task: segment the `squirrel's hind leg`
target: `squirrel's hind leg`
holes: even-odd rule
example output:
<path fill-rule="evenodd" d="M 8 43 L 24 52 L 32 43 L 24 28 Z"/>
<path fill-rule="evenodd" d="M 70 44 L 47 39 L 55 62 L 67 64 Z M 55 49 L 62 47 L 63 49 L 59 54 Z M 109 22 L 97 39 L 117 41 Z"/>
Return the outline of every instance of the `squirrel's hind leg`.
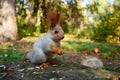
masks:
<path fill-rule="evenodd" d="M 47 61 L 46 55 L 44 54 L 43 50 L 39 48 L 34 48 L 36 49 L 33 49 L 30 61 L 33 63 L 38 64 L 42 63 Z"/>

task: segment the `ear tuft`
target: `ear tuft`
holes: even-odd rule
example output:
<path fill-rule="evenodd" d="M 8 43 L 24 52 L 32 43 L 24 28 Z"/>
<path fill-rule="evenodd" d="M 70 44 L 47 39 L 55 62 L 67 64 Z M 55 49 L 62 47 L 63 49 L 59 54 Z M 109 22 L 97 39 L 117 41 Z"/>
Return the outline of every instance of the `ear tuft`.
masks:
<path fill-rule="evenodd" d="M 62 14 L 60 14 L 58 23 L 61 27 L 62 25 L 64 19 L 64 15 Z"/>
<path fill-rule="evenodd" d="M 56 13 L 49 9 L 48 11 L 47 9 L 47 14 L 48 22 L 48 26 L 51 28 L 55 27 L 56 23 Z"/>

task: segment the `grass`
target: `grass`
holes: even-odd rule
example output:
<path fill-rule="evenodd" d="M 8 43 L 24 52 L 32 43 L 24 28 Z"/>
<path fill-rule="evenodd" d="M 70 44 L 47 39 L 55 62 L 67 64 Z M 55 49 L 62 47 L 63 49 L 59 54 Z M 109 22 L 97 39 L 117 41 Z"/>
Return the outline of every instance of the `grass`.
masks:
<path fill-rule="evenodd" d="M 77 50 L 75 51 L 88 50 L 93 51 L 95 47 L 96 48 L 99 48 L 100 51 L 105 53 L 106 52 L 119 51 L 120 51 L 120 48 L 119 47 L 108 44 L 102 43 L 86 42 L 85 42 L 78 40 L 74 40 L 76 41 L 63 41 L 62 44 L 62 48 L 66 50 Z"/>
<path fill-rule="evenodd" d="M 63 41 L 62 44 L 62 48 L 65 50 L 76 51 L 80 52 L 81 51 L 88 50 L 89 52 L 93 52 L 94 50 L 94 48 L 98 48 L 103 57 L 106 58 L 117 59 L 118 58 L 117 55 L 114 54 L 114 52 L 119 52 L 120 54 L 120 48 L 116 46 L 104 43 L 100 43 L 90 42 L 84 42 L 79 40 L 76 40 L 72 41 Z"/>
<path fill-rule="evenodd" d="M 87 50 L 90 52 L 93 52 L 94 50 L 94 48 L 98 48 L 100 52 L 100 53 L 104 58 L 111 59 L 116 59 L 120 56 L 116 55 L 116 53 L 120 54 L 120 47 L 110 44 L 106 43 L 102 43 L 94 42 L 89 40 L 81 39 L 76 39 L 74 35 L 67 35 L 64 37 L 66 37 L 62 42 L 62 47 L 64 50 L 75 51 L 79 52 Z"/>
<path fill-rule="evenodd" d="M 15 48 L 14 46 L 9 46 L 11 47 L 8 47 L 5 49 L 1 47 L 0 50 L 0 61 L 12 61 L 21 60 L 24 52 L 20 50 Z"/>

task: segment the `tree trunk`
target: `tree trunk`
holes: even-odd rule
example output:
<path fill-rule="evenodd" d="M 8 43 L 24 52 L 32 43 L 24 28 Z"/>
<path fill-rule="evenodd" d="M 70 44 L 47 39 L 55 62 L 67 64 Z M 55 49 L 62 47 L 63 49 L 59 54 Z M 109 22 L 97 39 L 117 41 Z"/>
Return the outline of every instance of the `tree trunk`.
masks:
<path fill-rule="evenodd" d="M 17 38 L 17 30 L 16 19 L 15 4 L 15 0 L 0 0 L 0 44 L 1 42 L 10 41 L 15 41 Z"/>
<path fill-rule="evenodd" d="M 45 8 L 46 3 L 45 5 L 46 0 L 42 0 L 42 6 L 41 7 L 43 16 L 41 17 L 42 19 L 41 18 L 40 30 L 41 33 L 45 33 L 46 31 L 45 32 L 45 28 L 46 22 L 45 24 L 46 18 L 45 14 L 46 16 L 46 6 Z"/>

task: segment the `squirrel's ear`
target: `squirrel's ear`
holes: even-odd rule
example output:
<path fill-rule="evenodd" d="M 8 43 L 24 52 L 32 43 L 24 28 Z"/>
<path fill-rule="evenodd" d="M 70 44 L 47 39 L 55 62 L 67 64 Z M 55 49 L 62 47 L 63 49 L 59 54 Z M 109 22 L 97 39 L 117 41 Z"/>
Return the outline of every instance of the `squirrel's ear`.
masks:
<path fill-rule="evenodd" d="M 64 19 L 64 15 L 62 14 L 60 14 L 58 22 L 58 23 L 61 27 Z"/>
<path fill-rule="evenodd" d="M 49 9 L 48 11 L 47 9 L 47 16 L 48 22 L 47 20 L 48 23 L 48 27 L 49 25 L 50 29 L 53 29 L 55 27 L 56 23 L 56 13 Z"/>

